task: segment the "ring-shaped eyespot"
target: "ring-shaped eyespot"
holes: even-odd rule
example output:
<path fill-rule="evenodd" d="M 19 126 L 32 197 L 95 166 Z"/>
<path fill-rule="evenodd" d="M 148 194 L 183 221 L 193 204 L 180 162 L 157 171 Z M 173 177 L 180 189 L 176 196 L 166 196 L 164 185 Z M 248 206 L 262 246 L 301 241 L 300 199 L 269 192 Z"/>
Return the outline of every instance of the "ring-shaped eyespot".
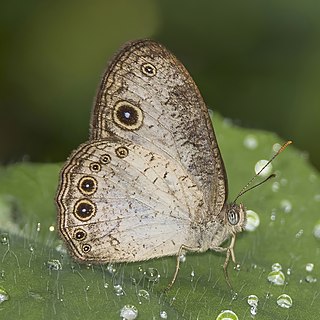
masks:
<path fill-rule="evenodd" d="M 104 154 L 100 156 L 100 160 L 99 160 L 101 164 L 109 164 L 111 161 L 111 156 L 108 154 Z"/>
<path fill-rule="evenodd" d="M 78 188 L 82 194 L 89 196 L 95 193 L 97 189 L 97 180 L 90 176 L 86 176 L 82 178 L 81 178 L 78 184 Z"/>
<path fill-rule="evenodd" d="M 142 126 L 144 117 L 143 112 L 139 107 L 127 101 L 118 101 L 115 105 L 113 111 L 113 119 L 115 124 L 122 129 L 130 131 L 133 131 L 138 129 Z"/>
<path fill-rule="evenodd" d="M 141 66 L 141 70 L 143 74 L 149 77 L 152 77 L 156 75 L 157 71 L 157 69 L 153 64 L 149 63 L 143 63 Z"/>
<path fill-rule="evenodd" d="M 81 221 L 87 221 L 89 220 L 95 215 L 96 211 L 96 207 L 90 200 L 86 199 L 80 199 L 75 205 L 74 209 L 74 213 L 75 217 Z"/>
<path fill-rule="evenodd" d="M 115 151 L 116 155 L 120 158 L 124 158 L 128 156 L 129 152 L 129 151 L 126 147 L 122 146 L 115 149 Z"/>
<path fill-rule="evenodd" d="M 91 171 L 96 173 L 100 171 L 101 170 L 101 166 L 100 163 L 96 162 L 92 162 L 90 165 L 90 169 Z"/>
<path fill-rule="evenodd" d="M 82 247 L 82 251 L 85 253 L 87 253 L 91 251 L 91 245 L 89 244 L 84 244 Z"/>
<path fill-rule="evenodd" d="M 85 238 L 86 240 L 87 235 L 86 231 L 80 228 L 79 228 L 75 230 L 73 236 L 74 239 L 80 241 L 84 240 Z"/>
<path fill-rule="evenodd" d="M 227 214 L 228 222 L 232 225 L 236 225 L 238 224 L 240 219 L 239 214 L 236 210 L 232 209 L 230 209 Z"/>

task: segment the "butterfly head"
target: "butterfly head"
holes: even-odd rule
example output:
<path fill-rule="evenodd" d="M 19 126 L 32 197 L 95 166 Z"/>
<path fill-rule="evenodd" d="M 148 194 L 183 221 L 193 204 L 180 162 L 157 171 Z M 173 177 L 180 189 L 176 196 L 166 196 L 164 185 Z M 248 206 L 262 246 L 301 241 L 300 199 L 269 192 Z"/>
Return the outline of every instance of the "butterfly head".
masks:
<path fill-rule="evenodd" d="M 224 221 L 229 227 L 232 233 L 236 233 L 240 232 L 244 229 L 246 218 L 246 211 L 243 204 L 229 203 L 226 207 Z"/>

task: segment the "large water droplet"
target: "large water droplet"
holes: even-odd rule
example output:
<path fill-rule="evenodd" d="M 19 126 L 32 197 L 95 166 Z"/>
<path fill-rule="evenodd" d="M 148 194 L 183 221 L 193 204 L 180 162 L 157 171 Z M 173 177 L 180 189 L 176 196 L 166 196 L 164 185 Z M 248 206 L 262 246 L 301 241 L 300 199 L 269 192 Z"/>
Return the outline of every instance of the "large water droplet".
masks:
<path fill-rule="evenodd" d="M 167 319 L 168 318 L 167 313 L 166 311 L 160 311 L 160 318 L 163 319 Z"/>
<path fill-rule="evenodd" d="M 9 295 L 6 290 L 0 287 L 0 304 L 4 302 L 5 301 L 9 300 Z"/>
<path fill-rule="evenodd" d="M 259 300 L 257 296 L 255 295 L 249 295 L 247 299 L 248 304 L 251 306 L 258 305 Z"/>
<path fill-rule="evenodd" d="M 286 199 L 285 199 L 281 201 L 280 206 L 282 210 L 286 213 L 288 213 L 292 211 L 292 205 L 290 201 Z"/>
<path fill-rule="evenodd" d="M 250 210 L 246 210 L 246 219 L 245 230 L 250 231 L 255 231 L 259 225 L 260 223 L 260 219 L 258 214 L 254 211 Z"/>
<path fill-rule="evenodd" d="M 126 305 L 121 309 L 120 314 L 120 318 L 121 316 L 123 320 L 133 320 L 137 318 L 138 314 L 138 310 L 135 306 L 131 305 Z"/>
<path fill-rule="evenodd" d="M 258 174 L 258 173 L 262 168 L 264 166 L 267 164 L 268 160 L 260 160 L 256 163 L 255 168 L 255 173 Z M 260 176 L 265 177 L 269 176 L 271 174 L 272 170 L 272 164 L 269 164 L 260 174 Z"/>
<path fill-rule="evenodd" d="M 277 299 L 277 303 L 280 307 L 284 308 L 288 308 L 292 307 L 293 302 L 291 297 L 289 295 L 285 294 L 281 294 Z"/>
<path fill-rule="evenodd" d="M 313 235 L 318 239 L 320 239 L 320 220 L 318 221 L 317 221 L 313 229 Z"/>
<path fill-rule="evenodd" d="M 224 310 L 217 316 L 216 320 L 238 320 L 238 317 L 233 311 L 229 310 Z"/>
<path fill-rule="evenodd" d="M 255 136 L 253 135 L 247 135 L 244 140 L 243 143 L 245 147 L 252 150 L 257 148 L 258 144 L 258 142 Z"/>
<path fill-rule="evenodd" d="M 282 267 L 280 263 L 277 262 L 275 263 L 271 266 L 272 271 L 278 271 L 282 270 Z"/>
<path fill-rule="evenodd" d="M 271 271 L 268 275 L 267 277 L 268 281 L 275 285 L 284 285 L 285 281 L 285 276 L 282 271 Z"/>

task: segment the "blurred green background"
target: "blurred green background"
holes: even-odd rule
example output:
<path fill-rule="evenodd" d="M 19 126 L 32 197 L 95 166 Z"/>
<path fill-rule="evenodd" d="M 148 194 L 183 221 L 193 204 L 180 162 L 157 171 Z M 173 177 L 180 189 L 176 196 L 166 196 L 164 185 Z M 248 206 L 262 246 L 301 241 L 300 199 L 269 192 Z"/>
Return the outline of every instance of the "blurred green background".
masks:
<path fill-rule="evenodd" d="M 205 0 L 198 1 L 146 0 L 129 1 L 85 0 L 50 1 L 46 0 L 15 0 L 1 3 L 0 15 L 1 51 L 0 80 L 1 84 L 0 105 L 0 161 L 5 164 L 27 159 L 39 162 L 64 161 L 69 153 L 88 137 L 90 111 L 100 78 L 107 62 L 123 43 L 129 40 L 148 37 L 161 41 L 185 64 L 197 83 L 209 107 L 245 127 L 265 129 L 278 133 L 282 138 L 294 140 L 295 146 L 308 152 L 312 163 L 320 169 L 320 149 L 316 141 L 320 134 L 320 2 L 313 0 L 298 1 L 290 0 L 247 1 L 231 0 L 227 1 Z"/>

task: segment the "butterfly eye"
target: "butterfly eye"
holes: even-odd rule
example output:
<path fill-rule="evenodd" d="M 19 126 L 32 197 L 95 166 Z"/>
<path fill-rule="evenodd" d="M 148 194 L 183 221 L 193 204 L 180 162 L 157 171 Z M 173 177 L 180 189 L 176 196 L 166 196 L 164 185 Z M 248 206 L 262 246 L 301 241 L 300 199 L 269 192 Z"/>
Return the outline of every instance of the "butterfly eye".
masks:
<path fill-rule="evenodd" d="M 238 224 L 239 220 L 239 216 L 238 212 L 233 209 L 232 209 L 228 211 L 228 221 L 231 225 L 235 225 Z"/>

